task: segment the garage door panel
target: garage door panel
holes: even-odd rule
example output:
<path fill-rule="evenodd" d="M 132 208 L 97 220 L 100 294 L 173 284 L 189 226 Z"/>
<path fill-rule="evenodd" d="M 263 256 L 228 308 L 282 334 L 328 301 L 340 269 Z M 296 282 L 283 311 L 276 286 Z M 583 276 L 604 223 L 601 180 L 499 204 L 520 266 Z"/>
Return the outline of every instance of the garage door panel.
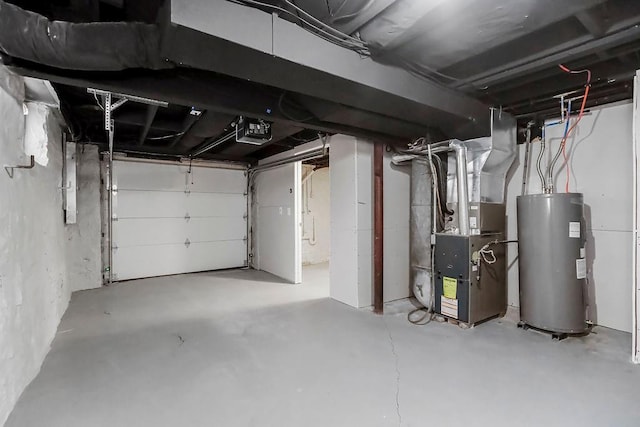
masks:
<path fill-rule="evenodd" d="M 241 194 L 203 193 L 169 192 L 153 191 L 119 191 L 114 197 L 114 212 L 118 218 L 184 218 L 187 214 L 191 217 L 238 216 L 242 217 L 246 215 L 247 207 L 246 196 Z"/>
<path fill-rule="evenodd" d="M 182 218 L 133 218 L 117 220 L 113 225 L 113 233 L 114 243 L 118 248 L 134 246 L 141 246 L 163 244 L 182 244 L 188 239 L 191 243 L 212 241 L 243 240 L 246 236 L 246 221 L 241 217 L 210 217 L 208 218 L 192 218 L 187 221 Z"/>
<path fill-rule="evenodd" d="M 247 198 L 243 193 L 239 194 L 207 193 L 190 193 L 187 198 L 186 206 L 191 217 L 225 216 L 235 216 L 244 217 L 247 212 Z"/>
<path fill-rule="evenodd" d="M 245 267 L 246 247 L 244 241 L 234 241 L 232 242 L 208 242 L 191 244 L 188 248 L 183 245 L 158 245 L 138 247 L 119 248 L 114 251 L 113 261 L 116 274 L 116 280 L 127 280 L 144 277 L 150 277 L 221 269 Z"/>
<path fill-rule="evenodd" d="M 165 164 L 153 164 L 116 161 L 114 165 L 114 183 L 118 186 L 113 198 L 115 219 L 112 223 L 114 252 L 112 270 L 117 280 L 121 280 L 246 266 L 247 254 L 247 199 L 246 193 L 247 179 L 245 171 L 193 166 L 190 175 L 188 166 Z"/>
<path fill-rule="evenodd" d="M 239 217 L 216 217 L 212 218 L 195 218 L 191 219 L 188 225 L 188 232 L 190 241 L 195 242 L 199 242 L 233 240 L 241 240 L 245 239 L 247 234 L 246 219 Z"/>
<path fill-rule="evenodd" d="M 113 197 L 114 203 L 114 212 L 119 219 L 124 218 L 157 218 L 161 217 L 168 218 L 184 218 L 187 212 L 186 205 L 187 194 L 183 192 L 139 191 L 134 191 L 118 190 L 117 194 Z"/>
<path fill-rule="evenodd" d="M 188 175 L 189 168 L 188 165 L 175 165 L 119 161 L 114 163 L 114 183 L 119 190 L 134 190 L 185 191 L 189 182 Z"/>
<path fill-rule="evenodd" d="M 193 172 L 189 179 L 189 187 L 192 193 L 197 192 L 242 193 L 246 192 L 246 175 L 244 170 L 230 170 L 210 168 L 193 168 Z"/>

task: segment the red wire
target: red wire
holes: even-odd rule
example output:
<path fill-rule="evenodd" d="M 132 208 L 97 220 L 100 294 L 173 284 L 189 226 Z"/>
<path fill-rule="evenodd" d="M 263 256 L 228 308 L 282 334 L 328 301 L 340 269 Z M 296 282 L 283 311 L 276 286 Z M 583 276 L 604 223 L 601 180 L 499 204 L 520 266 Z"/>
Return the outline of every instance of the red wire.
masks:
<path fill-rule="evenodd" d="M 566 177 L 565 192 L 568 194 L 569 190 L 570 170 L 569 169 L 568 157 L 566 151 L 566 142 L 569 137 L 582 118 L 583 116 L 590 88 L 591 76 L 591 71 L 586 69 L 584 70 L 576 70 L 578 71 L 571 70 L 562 64 L 559 64 L 559 68 L 564 71 L 571 74 L 587 73 L 587 80 L 581 106 L 576 122 L 571 126 L 566 134 L 563 138 L 561 142 L 562 150 L 565 163 L 566 172 L 567 176 Z M 569 117 L 566 119 L 569 120 Z"/>

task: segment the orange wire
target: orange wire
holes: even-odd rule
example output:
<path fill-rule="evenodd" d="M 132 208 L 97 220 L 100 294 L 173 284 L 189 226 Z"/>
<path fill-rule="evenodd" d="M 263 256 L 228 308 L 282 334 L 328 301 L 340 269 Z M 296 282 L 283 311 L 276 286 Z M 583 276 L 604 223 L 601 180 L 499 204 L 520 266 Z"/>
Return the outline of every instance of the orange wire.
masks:
<path fill-rule="evenodd" d="M 568 73 L 575 74 L 585 72 L 588 74 L 587 81 L 580 110 L 576 121 L 569 129 L 565 136 L 563 138 L 561 142 L 563 156 L 565 164 L 566 172 L 566 177 L 565 192 L 569 193 L 570 170 L 569 169 L 568 157 L 566 153 L 566 142 L 569 137 L 582 118 L 584 113 L 584 111 L 590 88 L 591 74 L 590 70 L 585 70 L 575 71 L 571 70 L 562 64 L 559 64 L 559 68 Z M 566 119 L 569 120 L 569 117 Z"/>

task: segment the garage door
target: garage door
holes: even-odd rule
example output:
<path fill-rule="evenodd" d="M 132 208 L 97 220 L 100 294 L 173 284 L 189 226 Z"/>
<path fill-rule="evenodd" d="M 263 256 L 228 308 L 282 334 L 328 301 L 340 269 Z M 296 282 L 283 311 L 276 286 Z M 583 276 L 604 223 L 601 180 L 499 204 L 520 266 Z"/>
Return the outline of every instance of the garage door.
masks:
<path fill-rule="evenodd" d="M 247 179 L 245 170 L 238 170 L 171 164 L 161 164 L 126 161 L 114 161 L 113 169 L 115 190 L 113 200 L 113 270 L 114 280 L 122 280 L 247 266 Z"/>

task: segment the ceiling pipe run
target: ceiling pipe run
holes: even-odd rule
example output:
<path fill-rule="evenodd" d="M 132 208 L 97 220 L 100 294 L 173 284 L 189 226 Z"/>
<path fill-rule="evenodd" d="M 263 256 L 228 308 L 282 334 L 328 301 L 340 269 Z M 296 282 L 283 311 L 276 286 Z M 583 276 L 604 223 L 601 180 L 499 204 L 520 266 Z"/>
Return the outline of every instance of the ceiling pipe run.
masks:
<path fill-rule="evenodd" d="M 160 53 L 160 30 L 158 26 L 132 22 L 92 23 L 74 23 L 62 21 L 52 21 L 45 17 L 0 0 L 0 50 L 10 56 L 61 69 L 89 71 L 120 71 L 133 68 L 140 68 L 156 70 L 161 69 L 174 68 L 174 64 L 161 58 Z"/>

